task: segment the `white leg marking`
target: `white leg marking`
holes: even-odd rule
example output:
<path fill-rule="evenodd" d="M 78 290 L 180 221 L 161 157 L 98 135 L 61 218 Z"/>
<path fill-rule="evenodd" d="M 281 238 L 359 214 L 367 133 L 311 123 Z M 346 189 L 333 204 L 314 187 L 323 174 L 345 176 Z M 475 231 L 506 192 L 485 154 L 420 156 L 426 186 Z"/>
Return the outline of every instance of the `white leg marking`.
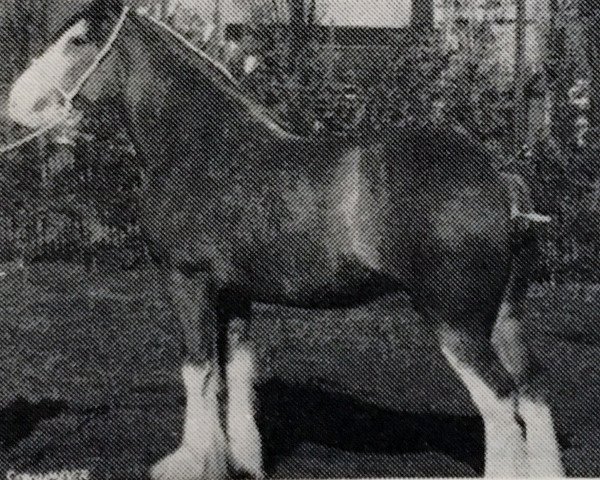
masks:
<path fill-rule="evenodd" d="M 515 417 L 515 406 L 512 398 L 504 399 L 500 398 L 472 369 L 460 362 L 452 352 L 446 348 L 441 349 L 451 366 L 463 382 L 470 394 L 484 421 L 485 433 L 485 476 L 510 478 L 527 476 L 527 464 L 525 440 Z"/>
<path fill-rule="evenodd" d="M 263 478 L 262 451 L 262 445 L 260 435 L 255 420 L 254 384 L 255 378 L 255 357 L 250 345 L 232 343 L 232 350 L 227 368 L 228 396 L 228 412 L 227 423 L 229 443 L 230 459 L 233 468 L 240 473 L 248 474 L 256 478 Z"/>
<path fill-rule="evenodd" d="M 563 478 L 565 475 L 562 464 L 560 452 L 550 409 L 544 400 L 533 400 L 523 395 L 519 400 L 519 413 L 526 426 L 526 443 L 530 467 L 529 474 L 530 477 L 544 478 Z"/>
<path fill-rule="evenodd" d="M 182 370 L 182 374 L 187 399 L 183 437 L 180 447 L 153 467 L 151 473 L 152 480 L 217 480 L 225 478 L 227 472 L 225 436 L 220 425 L 217 394 L 219 381 L 215 366 L 209 365 L 201 367 L 192 365 L 185 365 Z"/>

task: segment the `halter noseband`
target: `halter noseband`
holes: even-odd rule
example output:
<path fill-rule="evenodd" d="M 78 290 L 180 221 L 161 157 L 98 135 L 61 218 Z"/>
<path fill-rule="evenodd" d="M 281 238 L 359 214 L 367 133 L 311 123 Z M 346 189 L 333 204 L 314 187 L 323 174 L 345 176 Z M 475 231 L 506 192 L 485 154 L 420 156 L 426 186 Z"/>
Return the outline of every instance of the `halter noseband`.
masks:
<path fill-rule="evenodd" d="M 62 98 L 64 102 L 64 114 L 54 121 L 45 126 L 41 127 L 36 131 L 13 143 L 0 147 L 0 154 L 7 153 L 38 138 L 62 123 L 70 116 L 73 110 L 72 101 L 78 95 L 85 84 L 90 77 L 98 68 L 101 62 L 111 50 L 121 30 L 131 7 L 124 7 L 119 19 L 107 41 L 95 58 L 90 66 L 76 82 L 72 89 L 67 92 L 63 91 L 59 86 L 55 88 Z"/>

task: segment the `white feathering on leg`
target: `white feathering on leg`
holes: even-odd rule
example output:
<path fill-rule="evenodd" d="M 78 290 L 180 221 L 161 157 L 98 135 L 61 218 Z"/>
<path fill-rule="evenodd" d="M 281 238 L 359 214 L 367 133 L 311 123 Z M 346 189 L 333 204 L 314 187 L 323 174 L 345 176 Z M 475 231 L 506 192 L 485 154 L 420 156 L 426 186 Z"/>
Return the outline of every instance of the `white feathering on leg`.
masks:
<path fill-rule="evenodd" d="M 442 348 L 443 353 L 454 370 L 467 388 L 484 421 L 485 435 L 485 477 L 494 477 L 513 478 L 526 476 L 528 468 L 525 440 L 515 417 L 515 405 L 512 398 L 501 398 L 470 368 L 459 361 L 453 353 L 446 348 Z"/>
<path fill-rule="evenodd" d="M 550 409 L 544 400 L 534 400 L 522 395 L 519 400 L 519 413 L 526 426 L 526 441 L 529 463 L 529 476 L 539 478 L 563 478 L 565 475 L 561 460 L 560 451 L 555 431 Z"/>
<path fill-rule="evenodd" d="M 262 443 L 255 419 L 255 394 L 254 390 L 255 376 L 255 359 L 250 344 L 234 344 L 227 367 L 228 397 L 228 410 L 227 423 L 229 442 L 230 460 L 234 469 L 240 472 L 251 475 L 255 478 L 263 478 L 262 451 Z"/>
<path fill-rule="evenodd" d="M 214 366 L 208 365 L 201 367 L 189 364 L 182 368 L 182 375 L 186 393 L 186 407 L 183 437 L 180 447 L 153 467 L 151 474 L 153 480 L 218 480 L 226 478 L 227 470 L 225 436 L 222 430 L 219 418 L 218 397 L 219 378 Z"/>

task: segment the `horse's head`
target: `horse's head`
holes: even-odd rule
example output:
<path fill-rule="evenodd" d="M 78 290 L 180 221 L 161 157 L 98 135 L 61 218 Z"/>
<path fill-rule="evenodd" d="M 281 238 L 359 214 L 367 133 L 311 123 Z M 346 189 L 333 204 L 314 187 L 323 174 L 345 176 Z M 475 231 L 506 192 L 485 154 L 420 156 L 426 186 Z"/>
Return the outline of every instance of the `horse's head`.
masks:
<path fill-rule="evenodd" d="M 31 62 L 30 66 L 20 75 L 11 87 L 8 106 L 8 114 L 13 121 L 30 128 L 39 128 L 66 115 L 71 92 L 77 87 L 79 82 L 101 53 L 104 46 L 110 37 L 123 10 L 122 0 L 93 0 L 80 12 L 76 14 L 59 30 L 43 53 Z"/>

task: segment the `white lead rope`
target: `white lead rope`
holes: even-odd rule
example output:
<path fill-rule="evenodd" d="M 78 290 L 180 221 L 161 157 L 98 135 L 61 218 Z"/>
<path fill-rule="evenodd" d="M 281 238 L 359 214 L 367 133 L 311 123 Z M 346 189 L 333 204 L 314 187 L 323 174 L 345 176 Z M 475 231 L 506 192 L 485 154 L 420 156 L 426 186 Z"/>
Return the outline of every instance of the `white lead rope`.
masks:
<path fill-rule="evenodd" d="M 62 92 L 61 88 L 56 88 L 63 97 L 65 101 L 65 113 L 61 115 L 53 121 L 15 142 L 0 147 L 0 155 L 10 152 L 42 136 L 67 120 L 70 116 L 73 108 L 72 103 L 73 99 L 77 96 L 89 78 L 98 68 L 101 62 L 111 50 L 122 28 L 131 7 L 124 7 L 118 22 L 112 32 L 107 41 L 96 57 L 91 65 L 77 81 L 70 92 Z"/>
<path fill-rule="evenodd" d="M 233 75 L 226 66 L 209 55 L 193 44 L 181 34 L 165 22 L 153 17 L 144 7 L 136 9 L 137 14 L 145 18 L 167 32 L 178 40 L 190 50 L 210 63 L 222 74 L 230 81 L 234 84 L 239 84 Z"/>
<path fill-rule="evenodd" d="M 42 136 L 62 123 L 67 119 L 67 115 L 65 115 L 60 117 L 56 120 L 24 137 L 19 140 L 9 144 L 0 147 L 0 155 L 3 154 L 8 153 L 32 141 L 37 138 Z"/>

